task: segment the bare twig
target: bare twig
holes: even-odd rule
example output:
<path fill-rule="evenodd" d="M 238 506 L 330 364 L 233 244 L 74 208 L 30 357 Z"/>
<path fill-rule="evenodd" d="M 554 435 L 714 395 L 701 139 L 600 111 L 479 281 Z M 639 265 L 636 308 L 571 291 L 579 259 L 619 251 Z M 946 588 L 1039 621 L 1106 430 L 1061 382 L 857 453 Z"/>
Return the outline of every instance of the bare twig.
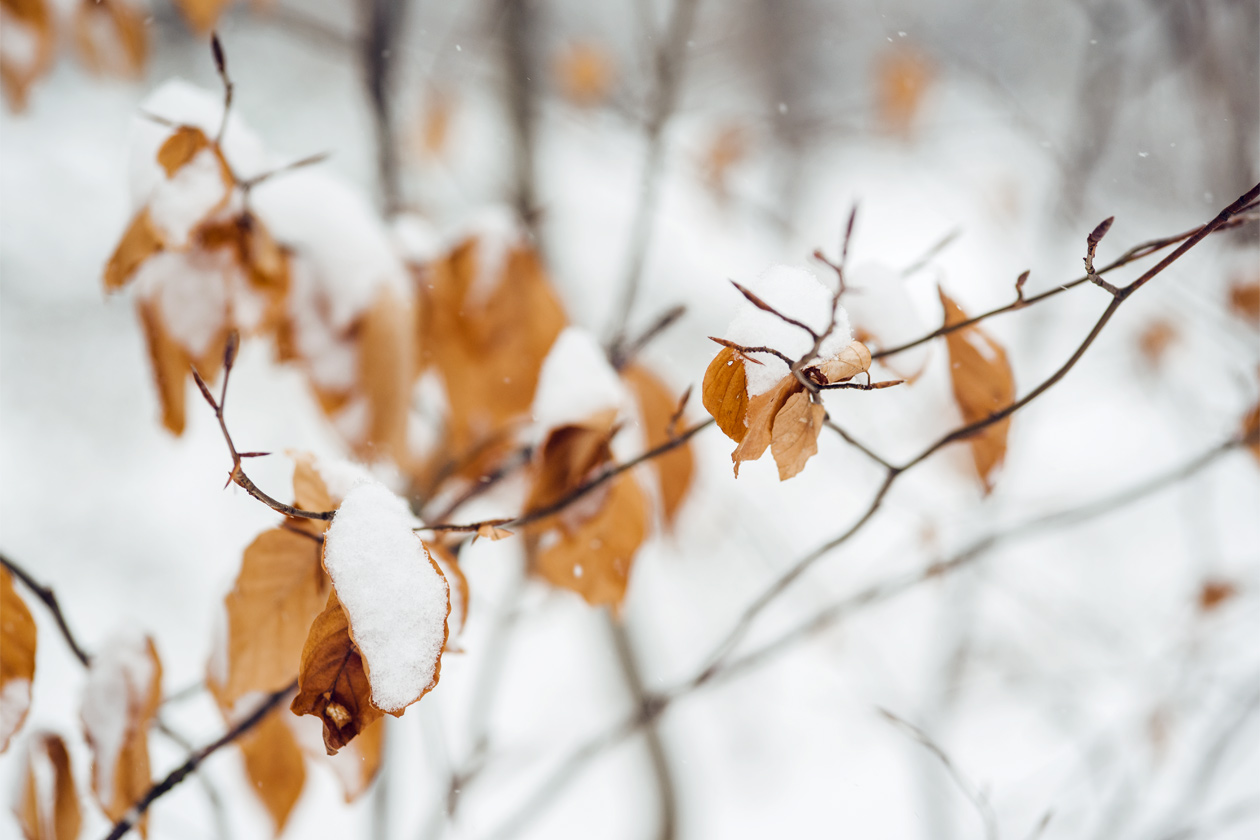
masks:
<path fill-rule="evenodd" d="M 227 71 L 225 54 L 217 32 L 211 32 L 211 46 L 214 63 L 224 89 L 224 102 L 222 119 L 214 141 L 216 147 L 221 145 L 227 126 L 233 101 L 234 88 Z"/>
<path fill-rule="evenodd" d="M 65 641 L 78 661 L 86 668 L 90 663 L 91 658 L 79 644 L 69 627 L 53 590 L 38 583 L 25 570 L 15 563 L 6 555 L 0 553 L 0 565 L 24 583 L 29 590 L 43 603 L 52 615 Z"/>
<path fill-rule="evenodd" d="M 364 16 L 360 48 L 363 75 L 371 103 L 377 148 L 377 160 L 381 190 L 386 214 L 394 214 L 402 204 L 393 103 L 397 40 L 403 29 L 408 4 L 406 0 L 362 0 L 360 5 Z"/>
<path fill-rule="evenodd" d="M 927 733 L 885 708 L 879 707 L 878 711 L 887 720 L 912 737 L 938 759 L 958 788 L 976 808 L 983 823 L 987 840 L 995 840 L 998 836 L 997 817 L 985 794 L 965 777 L 948 755 Z"/>
<path fill-rule="evenodd" d="M 164 779 L 151 787 L 113 827 L 105 840 L 119 840 L 142 818 L 154 801 L 167 793 L 197 769 L 206 758 L 231 743 L 257 725 L 299 687 L 296 678 L 291 684 L 268 695 L 251 714 L 232 727 L 222 736 L 194 753 L 182 764 L 169 773 Z"/>
<path fill-rule="evenodd" d="M 882 466 L 886 469 L 892 469 L 893 465 L 885 459 L 852 437 L 849 433 L 839 426 L 828 417 L 823 420 L 825 426 L 838 434 L 841 438 L 864 454 L 869 458 Z"/>
<path fill-rule="evenodd" d="M 766 346 L 745 346 L 721 337 L 709 336 L 708 338 L 718 344 L 736 350 L 753 363 L 760 365 L 765 363 L 752 357 L 752 354 L 761 353 L 775 356 L 790 367 L 796 362 L 776 349 Z"/>
<path fill-rule="evenodd" d="M 750 290 L 734 280 L 728 281 L 751 303 L 757 308 L 775 316 L 786 323 L 804 330 L 812 339 L 819 340 L 819 333 L 811 327 L 804 323 L 781 312 L 766 302 Z"/>
<path fill-rule="evenodd" d="M 915 274 L 927 265 L 951 244 L 958 239 L 962 232 L 961 229 L 954 229 L 948 233 L 939 241 L 929 248 L 926 252 L 900 272 L 901 279 L 905 279 Z"/>
<path fill-rule="evenodd" d="M 206 383 L 194 367 L 192 372 L 196 383 L 204 398 L 214 411 L 233 462 L 233 467 L 229 477 L 229 483 L 236 483 L 252 496 L 278 512 L 292 517 L 327 521 L 333 519 L 335 511 L 311 512 L 278 501 L 257 487 L 242 469 L 242 455 L 237 451 L 226 425 L 224 410 L 228 384 L 239 343 L 239 336 L 233 331 L 229 336 L 225 352 L 223 378 L 220 396 L 217 401 Z"/>

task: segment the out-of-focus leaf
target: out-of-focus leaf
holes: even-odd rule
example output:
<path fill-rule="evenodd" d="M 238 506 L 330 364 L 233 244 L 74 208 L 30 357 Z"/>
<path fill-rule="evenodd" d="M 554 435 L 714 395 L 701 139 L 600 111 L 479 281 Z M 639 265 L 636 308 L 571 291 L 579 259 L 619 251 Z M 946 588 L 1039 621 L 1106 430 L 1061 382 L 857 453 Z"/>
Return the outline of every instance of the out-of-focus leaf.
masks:
<path fill-rule="evenodd" d="M 163 249 L 164 245 L 160 234 L 154 225 L 146 207 L 137 213 L 110 258 L 104 270 L 104 284 L 107 291 L 115 291 L 125 286 L 139 266 L 150 257 Z"/>
<path fill-rule="evenodd" d="M 271 712 L 258 724 L 239 738 L 237 743 L 243 755 L 247 776 L 253 788 L 273 819 L 276 837 L 282 833 L 293 808 L 302 792 L 306 777 L 303 755 L 283 717 L 283 708 L 277 708 Z"/>
<path fill-rule="evenodd" d="M 157 161 L 165 171 L 167 178 L 173 178 L 177 171 L 187 164 L 200 152 L 210 146 L 210 141 L 201 129 L 193 126 L 183 125 L 170 134 L 158 150 Z"/>
<path fill-rule="evenodd" d="M 147 345 L 161 405 L 163 425 L 174 435 L 181 436 L 185 425 L 185 388 L 190 369 L 191 361 L 186 351 L 167 331 L 161 319 L 156 302 L 140 299 L 137 306 Z"/>
<path fill-rule="evenodd" d="M 881 123 L 888 132 L 908 138 L 912 132 L 916 116 L 921 109 L 923 100 L 933 80 L 933 73 L 927 59 L 917 50 L 906 45 L 898 45 L 887 50 L 878 57 L 876 67 L 876 102 Z"/>
<path fill-rule="evenodd" d="M 701 174 L 708 189 L 719 199 L 728 198 L 730 170 L 746 157 L 748 144 L 746 132 L 741 126 L 733 124 L 724 127 L 712 138 L 700 162 Z"/>
<path fill-rule="evenodd" d="M 730 438 L 738 443 L 743 440 L 748 431 L 747 420 L 749 405 L 746 376 L 742 355 L 730 347 L 723 347 L 707 367 L 702 387 L 702 402 L 707 411 L 713 416 L 721 430 Z"/>
<path fill-rule="evenodd" d="M 448 547 L 438 542 L 425 542 L 424 544 L 433 562 L 438 565 L 450 588 L 451 609 L 448 618 L 448 632 L 447 649 L 450 650 L 453 642 L 466 624 L 470 599 L 468 582 L 458 560 Z M 511 533 L 491 526 L 492 530 L 507 535 Z M 491 534 L 489 539 L 498 539 Z"/>
<path fill-rule="evenodd" d="M 805 463 L 817 452 L 817 441 L 826 413 L 822 405 L 812 402 L 808 393 L 802 390 L 791 395 L 774 418 L 771 448 L 777 465 L 780 481 L 796 476 L 804 467 Z"/>
<path fill-rule="evenodd" d="M 1247 446 L 1258 462 L 1260 462 L 1260 403 L 1257 403 L 1244 417 L 1241 431 Z"/>
<path fill-rule="evenodd" d="M 601 413 L 584 423 L 561 426 L 551 430 L 535 456 L 534 476 L 526 503 L 526 510 L 532 511 L 547 507 L 559 501 L 583 483 L 595 468 L 611 459 L 611 441 L 615 431 L 615 409 Z"/>
<path fill-rule="evenodd" d="M 147 60 L 148 44 L 145 16 L 141 9 L 127 0 L 83 0 L 76 7 L 73 24 L 74 38 L 80 60 L 89 71 L 96 74 L 112 74 L 127 77 L 140 76 Z"/>
<path fill-rule="evenodd" d="M 735 475 L 738 476 L 740 462 L 759 459 L 772 442 L 774 421 L 779 412 L 792 394 L 805 388 L 794 376 L 789 374 L 770 390 L 751 398 L 748 403 L 746 433 L 732 454 Z"/>
<path fill-rule="evenodd" d="M 62 737 L 52 733 L 39 733 L 32 738 L 29 745 L 17 817 L 26 840 L 77 840 L 81 825 L 80 803 L 71 768 L 70 758 Z"/>
<path fill-rule="evenodd" d="M 370 702 L 370 685 L 362 659 L 350 636 L 348 618 L 334 590 L 330 592 L 325 610 L 313 621 L 302 652 L 299 670 L 299 690 L 290 708 L 297 715 L 311 714 L 322 720 L 325 747 L 329 755 L 333 755 L 384 714 Z"/>
<path fill-rule="evenodd" d="M 20 729 L 30 708 L 32 683 L 34 678 L 37 641 L 37 628 L 31 613 L 15 588 L 12 574 L 6 569 L 0 568 L 0 752 L 7 750 L 12 736 Z"/>
<path fill-rule="evenodd" d="M 648 449 L 654 449 L 670 442 L 670 426 L 677 408 L 677 400 L 661 380 L 641 365 L 631 363 L 622 372 L 622 377 L 634 392 L 643 419 L 645 443 Z M 665 522 L 671 524 L 690 486 L 694 470 L 694 458 L 689 442 L 653 459 L 652 464 L 658 479 Z"/>
<path fill-rule="evenodd" d="M 606 100 L 611 90 L 615 75 L 613 64 L 605 49 L 594 43 L 575 43 L 561 53 L 556 60 L 556 73 L 562 93 L 573 104 L 583 107 L 592 107 Z"/>
<path fill-rule="evenodd" d="M 1015 385 L 1013 375 L 1005 350 L 976 325 L 948 333 L 946 337 L 953 393 L 965 423 L 969 425 L 983 420 L 1015 401 Z M 996 477 L 995 472 L 1002 464 L 1005 458 L 1010 421 L 1009 417 L 986 427 L 970 437 L 969 442 L 975 466 L 986 493 L 991 492 Z M 950 326 L 967 320 L 967 314 L 941 289 L 939 293 L 944 309 L 944 326 Z"/>

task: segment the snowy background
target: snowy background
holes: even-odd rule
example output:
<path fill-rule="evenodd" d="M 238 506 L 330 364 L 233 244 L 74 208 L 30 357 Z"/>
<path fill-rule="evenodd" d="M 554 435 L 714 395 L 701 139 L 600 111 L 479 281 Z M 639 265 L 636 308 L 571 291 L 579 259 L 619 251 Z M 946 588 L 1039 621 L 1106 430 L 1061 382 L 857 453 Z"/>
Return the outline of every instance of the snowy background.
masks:
<path fill-rule="evenodd" d="M 1086 235 L 1104 216 L 1117 216 L 1099 257 L 1204 223 L 1257 180 L 1258 24 L 1255 3 L 742 2 L 701 4 L 688 46 L 678 109 L 665 130 L 662 188 L 632 328 L 681 303 L 688 312 L 642 356 L 677 391 L 696 385 L 741 299 L 726 280 L 750 281 L 773 264 L 808 264 L 815 247 L 835 256 L 853 202 L 860 206 L 850 260 L 855 287 L 907 268 L 950 233 L 957 238 L 906 279 L 913 337 L 939 324 L 938 281 L 972 314 L 1010 301 L 1017 275 L 1031 268 L 1030 294 L 1079 277 Z M 1178 485 L 1096 520 L 1006 541 L 972 565 L 863 610 L 765 665 L 671 705 L 659 726 L 674 778 L 678 837 L 985 837 L 981 816 L 937 757 L 879 714 L 882 707 L 924 730 L 992 807 L 1002 838 L 1254 838 L 1260 815 L 1260 464 L 1239 450 Z M 164 2 L 154 0 L 151 61 L 139 83 L 95 78 L 65 57 L 33 88 L 27 112 L 0 117 L 0 549 L 57 592 L 71 625 L 90 652 L 123 626 L 154 636 L 168 695 L 202 681 L 217 613 L 247 544 L 277 516 L 223 481 L 230 464 L 212 413 L 190 393 L 188 430 L 179 440 L 164 432 L 132 299 L 102 293 L 101 269 L 130 218 L 128 159 L 136 107 L 149 91 L 174 76 L 217 91 L 210 51 Z M 965 447 L 950 447 L 904 477 L 862 534 L 822 560 L 761 618 L 747 649 L 870 584 L 916 571 L 1010 525 L 1107 496 L 1185 462 L 1232 436 L 1257 396 L 1258 328 L 1229 310 L 1228 287 L 1260 273 L 1255 224 L 1205 242 L 1132 298 L 1065 381 L 1014 417 L 1006 468 L 993 495 L 982 498 Z M 461 555 L 473 595 L 462 654 L 443 657 L 441 686 L 389 726 L 383 782 L 350 807 L 327 768 L 313 768 L 287 837 L 517 837 L 647 838 L 658 833 L 657 791 L 640 737 L 604 752 L 526 821 L 506 823 L 569 753 L 631 712 L 604 616 L 571 594 L 528 581 L 492 700 L 477 696 L 488 636 L 519 583 L 519 546 L 481 540 Z M 536 2 L 539 241 L 571 321 L 604 335 L 615 317 L 642 171 L 652 67 L 642 18 L 664 27 L 664 4 Z M 881 470 L 831 433 L 801 476 L 780 485 L 769 457 L 730 474 L 730 442 L 713 428 L 694 438 L 699 473 L 674 535 L 653 538 L 638 556 L 623 614 L 651 689 L 690 678 L 752 600 L 799 557 L 848 528 L 880 484 Z M 459 231 L 510 196 L 513 150 L 504 98 L 499 4 L 411 4 L 398 38 L 396 111 L 403 204 L 441 232 Z M 274 3 L 270 12 L 234 6 L 220 22 L 240 114 L 278 155 L 332 154 L 322 166 L 378 200 L 376 145 L 358 60 L 358 9 L 348 2 Z M 233 378 L 232 433 L 245 450 L 341 452 L 301 375 L 247 343 Z M 882 456 L 900 462 L 958 424 L 941 346 L 913 388 L 829 394 L 831 416 Z M 1086 286 L 985 325 L 1010 353 L 1021 395 L 1068 358 L 1108 300 Z M 41 637 L 31 719 L 0 764 L 0 793 L 15 799 L 25 736 L 43 727 L 65 734 L 84 791 L 89 754 L 77 733 L 84 676 L 40 604 L 31 603 Z M 270 837 L 269 820 L 244 783 L 239 755 L 225 749 L 203 767 L 228 806 L 218 817 L 193 779 L 151 810 L 152 838 Z M 894 49 L 913 49 L 933 69 L 909 137 L 882 130 L 873 68 Z M 614 64 L 612 95 L 601 107 L 579 108 L 558 93 L 551 59 L 574 41 L 597 43 Z M 198 745 L 222 731 L 211 699 L 194 691 L 164 707 L 163 719 Z M 445 820 L 448 774 L 465 763 L 480 704 L 488 703 L 490 758 Z M 736 125 L 746 142 L 720 197 L 702 175 L 716 137 Z M 439 95 L 450 103 L 449 139 L 438 157 L 424 153 L 419 128 Z M 251 478 L 283 498 L 293 466 L 281 456 L 251 463 Z M 513 513 L 523 488 L 510 486 L 464 510 L 464 519 Z M 1231 581 L 1239 594 L 1208 613 L 1197 608 L 1204 580 Z M 1159 321 L 1174 330 L 1170 349 L 1156 362 L 1141 350 L 1141 336 Z M 155 776 L 181 762 L 182 749 L 153 733 Z M 83 836 L 104 835 L 108 821 L 90 806 Z M 0 833 L 18 832 L 5 808 Z"/>

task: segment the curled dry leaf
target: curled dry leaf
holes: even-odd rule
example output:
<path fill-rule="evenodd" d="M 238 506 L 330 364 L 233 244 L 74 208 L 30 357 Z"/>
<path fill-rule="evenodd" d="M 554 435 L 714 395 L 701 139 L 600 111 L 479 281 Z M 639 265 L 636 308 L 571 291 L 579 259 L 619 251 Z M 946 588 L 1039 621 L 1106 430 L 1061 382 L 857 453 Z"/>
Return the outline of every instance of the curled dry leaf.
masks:
<path fill-rule="evenodd" d="M 146 62 L 148 51 L 147 29 L 145 23 L 145 15 L 139 7 L 128 0 L 82 0 L 76 8 L 73 25 L 74 40 L 80 60 L 90 72 L 97 74 L 112 74 L 127 77 L 140 76 Z"/>
<path fill-rule="evenodd" d="M 637 401 L 644 426 L 644 438 L 648 449 L 654 449 L 671 441 L 671 425 L 678 407 L 678 401 L 661 380 L 641 365 L 631 363 L 622 372 L 622 377 L 632 390 Z M 694 470 L 694 458 L 689 442 L 651 460 L 658 481 L 665 523 L 671 525 L 690 486 Z"/>
<path fill-rule="evenodd" d="M 501 261 L 494 260 L 494 247 L 471 238 L 422 272 L 417 288 L 419 301 L 416 334 L 419 354 L 418 372 L 433 368 L 443 381 L 449 404 L 445 438 L 438 451 L 459 467 L 456 474 L 474 478 L 488 472 L 513 447 L 508 433 L 529 414 L 544 359 L 567 321 L 538 256 L 526 248 L 511 246 Z"/>
<path fill-rule="evenodd" d="M 724 347 L 711 362 L 707 368 L 702 387 L 702 402 L 707 411 L 713 416 L 719 427 L 728 437 L 737 442 L 741 442 L 747 431 L 746 419 L 748 410 L 748 400 L 745 368 L 742 354 L 730 347 Z"/>
<path fill-rule="evenodd" d="M 806 372 L 820 384 L 834 384 L 849 381 L 860 373 L 869 372 L 872 359 L 869 349 L 860 341 L 854 340 L 834 357 L 809 368 Z"/>
<path fill-rule="evenodd" d="M 467 578 L 464 574 L 456 556 L 447 546 L 439 542 L 425 542 L 425 547 L 434 563 L 438 565 L 451 590 L 448 624 L 449 633 L 445 650 L 451 650 L 452 641 L 460 634 L 467 621 L 470 597 Z M 492 529 L 504 534 L 511 534 L 501 529 Z"/>
<path fill-rule="evenodd" d="M 1198 606 L 1201 612 L 1207 613 L 1213 611 L 1238 594 L 1238 588 L 1234 583 L 1227 580 L 1215 579 L 1209 579 L 1202 583 L 1198 597 Z"/>
<path fill-rule="evenodd" d="M 1012 371 L 1005 350 L 976 325 L 947 333 L 946 338 L 954 397 L 966 424 L 978 423 L 1015 401 L 1015 385 Z M 1006 453 L 1010 419 L 1006 418 L 984 428 L 969 438 L 973 461 L 986 493 L 993 489 L 996 470 L 1002 465 Z M 944 326 L 950 326 L 967 320 L 967 314 L 941 289 L 939 293 L 944 309 Z"/>
<path fill-rule="evenodd" d="M 175 4 L 183 14 L 192 29 L 196 32 L 203 35 L 209 33 L 214 29 L 217 22 L 224 9 L 230 4 L 233 0 L 174 0 Z"/>
<path fill-rule="evenodd" d="M 60 735 L 44 732 L 36 735 L 30 741 L 17 814 L 19 824 L 27 840 L 77 840 L 81 825 L 80 805 L 66 745 Z"/>
<path fill-rule="evenodd" d="M 333 755 L 384 714 L 370 702 L 371 689 L 361 655 L 351 639 L 348 619 L 335 591 L 330 591 L 325 609 L 312 623 L 302 651 L 299 669 L 299 690 L 290 707 L 296 715 L 316 715 L 323 723 L 323 738 L 327 754 Z"/>
<path fill-rule="evenodd" d="M 92 790 L 109 820 L 116 822 L 126 815 L 151 785 L 147 732 L 161 700 L 161 665 L 151 638 L 120 636 L 106 643 L 92 658 L 82 704 L 82 716 L 86 737 L 93 754 Z M 142 837 L 147 834 L 146 819 L 142 818 L 137 825 Z"/>
<path fill-rule="evenodd" d="M 876 68 L 876 98 L 881 123 L 888 132 L 907 137 L 911 134 L 916 116 L 921 109 L 924 97 L 933 79 L 933 75 L 929 62 L 920 52 L 907 46 L 900 45 L 889 49 L 879 56 Z"/>
<path fill-rule="evenodd" d="M 1259 463 L 1260 461 L 1260 403 L 1257 403 L 1247 414 L 1244 418 L 1241 432 L 1246 445 Z"/>
<path fill-rule="evenodd" d="M 806 391 L 798 391 L 788 398 L 783 407 L 775 416 L 774 421 L 771 448 L 777 465 L 780 480 L 787 480 L 801 471 L 806 463 L 817 451 L 817 440 L 827 413 L 822 405 L 813 402 Z"/>
<path fill-rule="evenodd" d="M 210 141 L 201 129 L 193 126 L 181 125 L 160 146 L 157 156 L 157 161 L 165 171 L 167 178 L 173 178 L 177 171 L 190 162 L 199 152 L 210 147 Z"/>
<path fill-rule="evenodd" d="M 104 276 L 104 284 L 107 291 L 114 291 L 123 288 L 143 262 L 164 248 L 161 235 L 153 223 L 148 209 L 144 208 L 136 214 L 105 267 Z"/>
<path fill-rule="evenodd" d="M 255 792 L 272 817 L 276 836 L 282 833 L 294 806 L 301 795 L 306 777 L 303 755 L 292 732 L 286 724 L 281 707 L 271 712 L 258 724 L 239 738 L 236 742 L 242 753 L 247 776 Z"/>
<path fill-rule="evenodd" d="M 7 569 L 0 568 L 0 752 L 7 750 L 12 737 L 22 726 L 30 707 L 32 683 L 34 678 L 37 637 L 37 628 L 29 609 L 14 587 L 13 577 Z"/>

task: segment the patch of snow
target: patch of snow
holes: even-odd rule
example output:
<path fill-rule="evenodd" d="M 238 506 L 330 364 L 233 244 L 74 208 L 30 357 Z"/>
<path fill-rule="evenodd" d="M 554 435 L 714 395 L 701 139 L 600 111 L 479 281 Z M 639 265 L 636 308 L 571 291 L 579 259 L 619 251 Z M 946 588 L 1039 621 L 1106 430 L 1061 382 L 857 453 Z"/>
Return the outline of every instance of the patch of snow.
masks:
<path fill-rule="evenodd" d="M 224 328 L 227 314 L 227 290 L 224 281 L 225 272 L 235 270 L 225 250 L 208 253 L 161 252 L 151 257 L 140 266 L 135 275 L 135 283 L 140 296 L 156 301 L 163 323 L 170 334 L 195 358 L 204 354 Z"/>
<path fill-rule="evenodd" d="M 377 480 L 364 465 L 341 458 L 316 458 L 315 465 L 316 470 L 323 481 L 332 501 L 336 504 L 344 500 L 355 486 Z"/>
<path fill-rule="evenodd" d="M 912 302 L 900 273 L 885 264 L 871 262 L 858 265 L 847 273 L 849 292 L 844 301 L 852 326 L 873 336 L 878 349 L 890 348 L 918 339 L 929 331 Z M 922 369 L 930 354 L 930 342 L 891 357 L 888 367 L 902 376 L 911 376 Z"/>
<path fill-rule="evenodd" d="M 102 801 L 111 802 L 114 797 L 114 784 L 119 755 L 135 721 L 148 702 L 156 675 L 146 637 L 135 631 L 127 631 L 115 635 L 100 647 L 90 664 L 83 696 L 81 716 L 87 738 L 94 750 L 94 785 Z"/>
<path fill-rule="evenodd" d="M 27 715 L 31 702 L 31 682 L 25 679 L 15 678 L 7 681 L 0 692 L 0 743 L 7 744 Z"/>
<path fill-rule="evenodd" d="M 421 540 L 412 529 L 417 523 L 404 500 L 376 481 L 365 481 L 354 486 L 347 494 L 325 537 L 324 562 L 350 621 L 352 635 L 368 670 L 373 703 L 383 711 L 399 713 L 435 683 L 436 664 L 444 646 L 450 594 L 444 578 L 433 568 Z"/>
<path fill-rule="evenodd" d="M 752 282 L 742 284 L 772 307 L 822 334 L 831 322 L 832 293 L 808 268 L 779 265 L 770 267 Z M 744 300 L 723 337 L 740 345 L 770 347 L 793 359 L 799 358 L 812 350 L 814 339 L 804 330 Z M 769 391 L 791 371 L 787 364 L 771 354 L 761 353 L 755 356 L 761 364 L 745 359 L 748 394 L 754 396 Z M 835 327 L 820 348 L 819 361 L 833 358 L 853 340 L 847 312 L 842 307 L 837 309 Z"/>
<path fill-rule="evenodd" d="M 226 201 L 231 186 L 224 173 L 217 157 L 211 149 L 207 148 L 197 153 L 168 179 L 164 171 L 149 193 L 147 203 L 152 221 L 165 235 L 166 242 L 173 247 L 185 247 L 191 231 Z"/>
<path fill-rule="evenodd" d="M 603 350 L 590 332 L 580 327 L 570 326 L 559 334 L 542 366 L 531 412 L 538 427 L 544 431 L 566 424 L 581 422 L 608 408 L 624 411 L 633 408 L 627 390 L 608 361 Z"/>

